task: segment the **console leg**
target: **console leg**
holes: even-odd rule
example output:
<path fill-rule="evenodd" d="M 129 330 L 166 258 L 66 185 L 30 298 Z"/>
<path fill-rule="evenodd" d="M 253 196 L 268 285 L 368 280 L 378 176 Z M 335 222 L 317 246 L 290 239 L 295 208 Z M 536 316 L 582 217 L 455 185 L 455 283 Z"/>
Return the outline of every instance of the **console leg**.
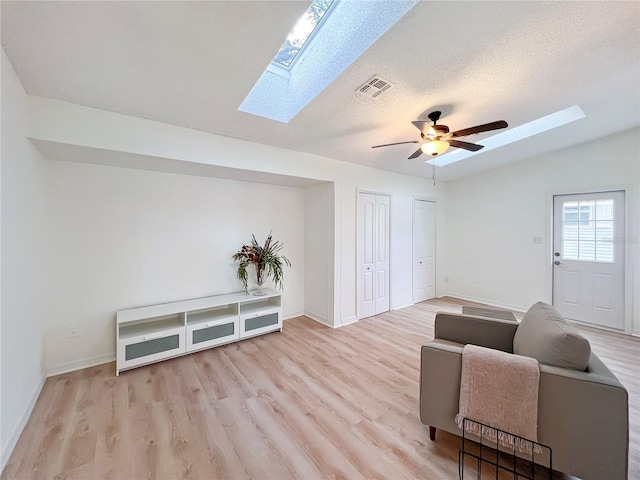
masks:
<path fill-rule="evenodd" d="M 430 426 L 429 427 L 429 435 L 431 440 L 434 441 L 435 441 L 436 437 L 436 431 L 437 431 L 436 427 Z"/>

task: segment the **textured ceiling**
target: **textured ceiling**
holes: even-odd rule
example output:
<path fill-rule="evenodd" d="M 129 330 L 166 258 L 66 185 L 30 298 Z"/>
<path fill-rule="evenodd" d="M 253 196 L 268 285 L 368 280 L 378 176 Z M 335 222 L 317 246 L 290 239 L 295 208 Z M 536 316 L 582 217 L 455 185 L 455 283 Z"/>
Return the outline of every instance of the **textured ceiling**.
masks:
<path fill-rule="evenodd" d="M 514 127 L 578 103 L 588 117 L 553 131 L 437 169 L 437 177 L 446 180 L 467 175 L 640 125 L 640 2 L 420 2 L 286 125 L 237 110 L 309 2 L 269 1 L 245 2 L 1 2 L 2 44 L 28 93 L 247 140 L 429 178 L 433 169 L 423 159 L 407 160 L 415 144 L 371 150 L 371 145 L 417 139 L 417 130 L 409 123 L 436 108 L 443 111 L 441 122 L 457 129 L 504 118 Z M 376 101 L 360 96 L 354 91 L 375 73 L 396 84 Z"/>

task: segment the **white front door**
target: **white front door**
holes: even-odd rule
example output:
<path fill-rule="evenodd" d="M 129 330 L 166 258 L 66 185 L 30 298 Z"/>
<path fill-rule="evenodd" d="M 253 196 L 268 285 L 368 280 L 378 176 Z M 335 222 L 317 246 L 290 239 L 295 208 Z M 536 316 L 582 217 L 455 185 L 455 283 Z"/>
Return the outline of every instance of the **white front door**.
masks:
<path fill-rule="evenodd" d="M 358 319 L 378 314 L 389 310 L 389 240 L 390 236 L 389 221 L 389 196 L 362 193 L 358 195 L 357 247 L 358 277 Z"/>
<path fill-rule="evenodd" d="M 624 191 L 607 192 L 554 196 L 553 306 L 566 318 L 616 329 L 624 330 L 624 291 L 625 223 Z"/>
<path fill-rule="evenodd" d="M 414 207 L 413 238 L 413 300 L 415 304 L 435 297 L 435 202 L 419 200 L 414 200 Z"/>

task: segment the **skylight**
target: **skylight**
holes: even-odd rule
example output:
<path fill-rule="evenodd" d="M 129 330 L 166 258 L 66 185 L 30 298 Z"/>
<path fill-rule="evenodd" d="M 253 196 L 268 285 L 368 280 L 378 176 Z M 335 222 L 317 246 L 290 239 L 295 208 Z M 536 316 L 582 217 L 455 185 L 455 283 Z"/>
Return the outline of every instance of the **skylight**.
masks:
<path fill-rule="evenodd" d="M 313 0 L 313 2 L 296 24 L 274 58 L 273 62 L 285 67 L 290 68 L 294 61 L 314 32 L 318 28 L 332 4 L 335 0 Z"/>
<path fill-rule="evenodd" d="M 464 150 L 458 150 L 438 156 L 425 162 L 437 166 L 445 166 L 459 161 L 474 155 L 480 154 L 523 139 L 530 137 L 575 121 L 585 117 L 585 112 L 577 105 L 573 106 L 508 130 L 485 139 L 482 142 L 484 148 L 476 152 Z"/>
<path fill-rule="evenodd" d="M 288 38 L 287 41 L 292 45 L 296 44 L 297 52 L 280 58 L 284 62 L 291 60 L 288 67 L 272 60 L 237 110 L 281 122 L 287 123 L 406 13 L 420 0 L 343 1 L 337 0 L 314 0 L 310 8 L 321 6 L 325 9 L 321 19 L 316 22 L 305 42 L 301 39 L 299 46 L 296 39 Z M 282 47 L 276 58 L 277 60 L 283 51 Z"/>

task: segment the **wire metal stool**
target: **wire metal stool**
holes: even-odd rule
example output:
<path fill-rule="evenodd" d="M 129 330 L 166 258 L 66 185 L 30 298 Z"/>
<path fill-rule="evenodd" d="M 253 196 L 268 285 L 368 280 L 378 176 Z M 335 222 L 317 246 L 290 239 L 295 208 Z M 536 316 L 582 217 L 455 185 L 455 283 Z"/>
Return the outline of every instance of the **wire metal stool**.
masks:
<path fill-rule="evenodd" d="M 464 480 L 464 462 L 466 455 L 477 460 L 477 480 L 482 478 L 482 464 L 493 466 L 495 470 L 495 479 L 498 480 L 500 469 L 512 474 L 514 480 L 524 479 L 531 480 L 552 480 L 552 452 L 550 447 L 470 419 L 464 417 L 463 424 L 462 448 L 459 452 L 459 479 Z M 526 457 L 518 456 L 515 442 L 512 450 L 499 445 L 491 446 L 485 444 L 484 432 L 489 432 L 497 438 L 500 432 L 512 435 L 516 439 L 521 440 L 531 445 L 531 454 Z M 468 436 L 467 427 L 468 421 L 481 426 L 482 435 L 479 436 L 479 444 L 476 436 L 472 439 Z M 548 459 L 548 465 L 536 463 L 536 458 L 539 462 Z M 535 446 L 543 452 L 536 454 Z"/>

